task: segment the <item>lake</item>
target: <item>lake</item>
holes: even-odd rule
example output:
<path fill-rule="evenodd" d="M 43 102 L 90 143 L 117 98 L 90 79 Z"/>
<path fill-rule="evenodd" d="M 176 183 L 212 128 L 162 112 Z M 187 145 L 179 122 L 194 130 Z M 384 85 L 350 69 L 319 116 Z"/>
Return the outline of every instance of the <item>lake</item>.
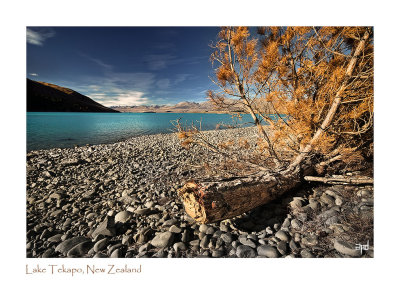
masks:
<path fill-rule="evenodd" d="M 27 112 L 27 151 L 31 150 L 74 147 L 76 145 L 112 143 L 136 136 L 161 133 L 170 133 L 174 131 L 174 127 L 172 122 L 180 118 L 182 124 L 190 125 L 193 123 L 198 127 L 201 120 L 202 130 L 208 130 L 215 129 L 218 123 L 234 124 L 231 114 L 184 113 L 76 113 L 54 112 Z M 248 126 L 252 125 L 245 122 L 252 122 L 251 115 L 245 114 L 241 122 Z"/>

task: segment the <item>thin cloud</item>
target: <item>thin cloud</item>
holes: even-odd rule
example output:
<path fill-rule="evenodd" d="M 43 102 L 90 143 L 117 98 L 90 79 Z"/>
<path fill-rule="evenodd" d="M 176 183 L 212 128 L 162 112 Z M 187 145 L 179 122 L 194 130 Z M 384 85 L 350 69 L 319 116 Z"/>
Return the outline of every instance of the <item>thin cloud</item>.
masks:
<path fill-rule="evenodd" d="M 177 74 L 175 79 L 174 82 L 175 85 L 180 83 L 186 80 L 191 76 L 193 75 L 191 74 Z"/>
<path fill-rule="evenodd" d="M 115 106 L 135 106 L 149 104 L 150 100 L 146 97 L 144 97 L 144 92 L 134 91 L 127 91 L 127 92 L 115 95 L 116 96 L 110 96 L 102 94 L 95 94 L 89 95 L 89 97 L 98 102 L 108 107 Z"/>
<path fill-rule="evenodd" d="M 180 62 L 180 59 L 177 59 L 176 56 L 169 54 L 153 54 L 149 55 L 145 55 L 144 60 L 147 64 L 150 70 L 156 71 L 167 68 L 169 66 Z"/>
<path fill-rule="evenodd" d="M 102 61 L 102 60 L 88 56 L 88 55 L 81 52 L 78 52 L 79 55 L 95 63 L 101 67 L 106 70 L 112 70 L 113 68 L 113 66 Z"/>
<path fill-rule="evenodd" d="M 36 73 L 29 73 L 30 76 L 38 76 L 38 74 Z"/>
<path fill-rule="evenodd" d="M 30 44 L 39 46 L 43 46 L 43 45 L 46 40 L 47 39 L 55 36 L 55 32 L 53 29 L 49 28 L 34 28 L 36 29 L 31 28 L 27 28 L 27 42 Z"/>
<path fill-rule="evenodd" d="M 156 84 L 158 88 L 163 89 L 168 89 L 170 85 L 170 80 L 168 79 L 161 79 L 157 81 Z"/>

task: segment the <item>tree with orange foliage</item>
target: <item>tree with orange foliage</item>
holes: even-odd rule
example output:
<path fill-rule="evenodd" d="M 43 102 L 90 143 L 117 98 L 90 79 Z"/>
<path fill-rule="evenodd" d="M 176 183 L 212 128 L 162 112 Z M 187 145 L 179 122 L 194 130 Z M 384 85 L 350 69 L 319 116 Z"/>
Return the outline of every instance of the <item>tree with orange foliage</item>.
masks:
<path fill-rule="evenodd" d="M 222 27 L 211 58 L 213 64 L 218 64 L 213 81 L 221 90 L 208 92 L 208 98 L 218 108 L 228 108 L 237 103 L 251 115 L 260 137 L 259 146 L 269 163 L 259 167 L 263 171 L 263 175 L 249 180 L 246 184 L 248 192 L 238 183 L 189 183 L 181 189 L 180 193 L 186 203 L 186 209 L 193 216 L 201 221 L 212 221 L 239 214 L 257 206 L 283 193 L 301 181 L 303 173 L 316 171 L 321 174 L 329 164 L 339 160 L 348 164 L 362 160 L 366 153 L 372 154 L 373 148 L 373 35 L 372 28 L 366 27 L 267 27 L 259 28 L 256 35 L 251 35 L 247 27 Z M 224 211 L 209 208 L 210 204 L 202 198 L 202 204 L 192 203 L 199 188 L 206 191 L 210 201 L 221 201 Z M 240 198 L 245 197 L 252 202 L 243 209 L 231 208 L 242 202 L 227 196 L 228 192 Z M 255 189 L 269 188 L 261 200 L 250 198 Z M 190 137 L 190 143 L 196 143 L 196 131 Z M 232 192 L 240 187 L 241 193 Z"/>

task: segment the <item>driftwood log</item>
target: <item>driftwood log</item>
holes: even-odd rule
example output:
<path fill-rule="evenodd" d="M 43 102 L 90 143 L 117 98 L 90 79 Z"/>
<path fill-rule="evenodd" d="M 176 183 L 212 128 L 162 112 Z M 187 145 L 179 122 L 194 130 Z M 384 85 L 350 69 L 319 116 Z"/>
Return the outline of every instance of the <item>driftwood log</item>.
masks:
<path fill-rule="evenodd" d="M 187 214 L 197 221 L 203 223 L 210 223 L 234 217 L 267 203 L 275 199 L 286 192 L 298 186 L 301 182 L 301 178 L 299 168 L 296 171 L 288 173 L 266 174 L 250 177 L 238 177 L 220 180 L 198 182 L 192 181 L 185 184 L 178 192 L 183 202 Z"/>
<path fill-rule="evenodd" d="M 309 181 L 320 182 L 328 184 L 350 184 L 354 185 L 363 184 L 373 184 L 373 179 L 369 178 L 342 178 L 326 177 L 322 177 L 306 176 L 303 178 L 307 181 Z"/>

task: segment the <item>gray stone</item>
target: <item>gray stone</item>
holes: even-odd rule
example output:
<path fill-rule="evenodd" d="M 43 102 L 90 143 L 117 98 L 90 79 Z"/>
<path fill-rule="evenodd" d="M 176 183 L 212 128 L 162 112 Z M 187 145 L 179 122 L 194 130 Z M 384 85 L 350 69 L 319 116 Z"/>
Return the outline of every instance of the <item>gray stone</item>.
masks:
<path fill-rule="evenodd" d="M 186 243 L 180 242 L 178 242 L 174 244 L 173 247 L 173 248 L 175 251 L 176 252 L 183 250 L 186 250 L 187 248 L 185 244 Z"/>
<path fill-rule="evenodd" d="M 122 256 L 122 252 L 120 248 L 115 249 L 112 253 L 111 252 L 110 258 L 120 258 Z"/>
<path fill-rule="evenodd" d="M 148 250 L 150 247 L 151 246 L 150 243 L 146 243 L 146 244 L 141 245 L 138 250 L 138 253 L 141 253 L 145 251 L 149 251 Z"/>
<path fill-rule="evenodd" d="M 168 219 L 170 220 L 166 220 L 163 224 L 162 226 L 164 227 L 168 227 L 174 225 L 178 223 L 178 220 L 176 219 Z"/>
<path fill-rule="evenodd" d="M 115 236 L 116 234 L 114 218 L 112 217 L 106 217 L 106 218 L 96 229 L 92 234 L 92 238 L 94 238 L 98 235 L 111 236 Z"/>
<path fill-rule="evenodd" d="M 289 241 L 289 237 L 286 232 L 285 232 L 281 230 L 280 230 L 275 234 L 275 238 L 276 237 L 281 240 L 288 242 Z"/>
<path fill-rule="evenodd" d="M 182 231 L 180 228 L 174 225 L 172 225 L 169 229 L 170 232 L 175 233 L 181 233 Z"/>
<path fill-rule="evenodd" d="M 95 243 L 94 248 L 94 252 L 96 252 L 96 253 L 101 251 L 102 250 L 106 247 L 108 243 L 108 239 L 106 238 L 104 238 L 100 240 Z"/>
<path fill-rule="evenodd" d="M 188 242 L 189 240 L 190 239 L 188 230 L 185 229 L 182 234 L 181 238 L 182 242 Z"/>
<path fill-rule="evenodd" d="M 291 225 L 293 229 L 300 230 L 302 225 L 300 221 L 296 219 L 294 219 L 291 221 Z"/>
<path fill-rule="evenodd" d="M 289 203 L 291 208 L 294 209 L 298 209 L 302 207 L 303 203 L 302 199 L 297 197 L 298 198 L 294 197 L 296 198 L 292 198 L 294 199 Z"/>
<path fill-rule="evenodd" d="M 328 226 L 333 225 L 339 222 L 339 220 L 338 216 L 334 216 L 329 218 L 325 221 L 325 224 Z"/>
<path fill-rule="evenodd" d="M 224 233 L 220 230 L 218 230 L 214 232 L 212 236 L 214 238 L 220 238 L 220 236 Z"/>
<path fill-rule="evenodd" d="M 220 236 L 223 241 L 228 244 L 232 243 L 233 240 L 232 235 L 232 234 L 228 232 L 229 233 L 225 233 Z"/>
<path fill-rule="evenodd" d="M 299 220 L 304 223 L 305 222 L 306 222 L 308 218 L 307 213 L 301 212 L 302 213 L 298 213 L 297 216 L 298 220 Z"/>
<path fill-rule="evenodd" d="M 208 228 L 205 233 L 205 234 L 209 235 L 213 235 L 215 231 L 213 227 L 208 227 Z"/>
<path fill-rule="evenodd" d="M 302 258 L 313 258 L 315 257 L 313 253 L 311 253 L 309 249 L 304 249 L 302 250 L 301 250 L 300 254 Z"/>
<path fill-rule="evenodd" d="M 244 245 L 254 248 L 256 248 L 256 244 L 251 240 L 246 238 L 239 238 L 239 242 Z"/>
<path fill-rule="evenodd" d="M 297 251 L 299 248 L 295 242 L 292 240 L 294 239 L 290 240 L 289 245 L 290 249 L 293 251 Z"/>
<path fill-rule="evenodd" d="M 291 223 L 290 224 L 290 219 L 288 218 L 286 218 L 283 223 L 281 227 L 281 229 L 285 230 L 286 231 L 287 231 Z"/>
<path fill-rule="evenodd" d="M 122 211 L 116 214 L 114 219 L 115 221 L 115 223 L 122 223 L 122 224 L 126 223 L 131 219 L 132 215 L 129 211 Z"/>
<path fill-rule="evenodd" d="M 200 243 L 200 247 L 204 249 L 208 247 L 209 243 L 209 237 L 210 236 L 206 235 L 201 239 Z"/>
<path fill-rule="evenodd" d="M 55 252 L 54 249 L 50 248 L 48 249 L 43 253 L 41 257 L 44 258 L 49 258 L 53 256 Z"/>
<path fill-rule="evenodd" d="M 97 253 L 92 257 L 95 258 L 107 258 L 107 255 L 103 253 L 99 253 L 101 252 Z"/>
<path fill-rule="evenodd" d="M 332 209 L 328 209 L 330 210 L 327 210 L 323 212 L 319 215 L 318 214 L 317 218 L 324 221 L 331 217 L 336 216 L 340 215 L 339 214 L 336 210 Z"/>
<path fill-rule="evenodd" d="M 272 235 L 273 233 L 273 229 L 272 231 L 271 227 L 268 226 L 265 230 L 268 235 Z"/>
<path fill-rule="evenodd" d="M 335 203 L 335 198 L 329 195 L 326 192 L 321 195 L 320 200 L 321 202 L 326 204 L 329 205 L 334 205 Z"/>
<path fill-rule="evenodd" d="M 152 245 L 158 248 L 162 248 L 171 246 L 173 242 L 174 236 L 174 234 L 168 231 L 166 232 L 164 232 L 157 235 L 152 239 L 151 244 Z"/>
<path fill-rule="evenodd" d="M 52 243 L 56 243 L 61 242 L 61 237 L 64 235 L 62 234 L 58 234 L 54 235 L 48 238 L 47 241 Z"/>
<path fill-rule="evenodd" d="M 341 197 L 337 197 L 335 200 L 335 204 L 339 206 L 341 206 L 343 203 L 343 199 Z"/>
<path fill-rule="evenodd" d="M 220 226 L 220 230 L 223 232 L 228 232 L 229 230 L 228 226 L 224 224 L 221 223 Z"/>
<path fill-rule="evenodd" d="M 65 198 L 68 196 L 65 193 L 61 192 L 56 192 L 52 194 L 48 197 L 51 199 L 60 200 Z"/>
<path fill-rule="evenodd" d="M 212 257 L 217 258 L 219 258 L 223 256 L 224 254 L 224 250 L 220 249 L 216 249 L 218 250 L 214 250 L 212 253 Z"/>
<path fill-rule="evenodd" d="M 198 239 L 196 239 L 191 241 L 188 243 L 192 246 L 199 246 L 200 244 L 200 240 Z"/>
<path fill-rule="evenodd" d="M 209 227 L 205 224 L 201 224 L 199 228 L 199 231 L 203 233 L 207 233 L 206 232 L 208 228 Z"/>
<path fill-rule="evenodd" d="M 283 241 L 280 241 L 277 246 L 277 250 L 283 255 L 285 255 L 287 252 L 287 242 Z"/>
<path fill-rule="evenodd" d="M 355 245 L 349 243 L 342 240 L 335 239 L 334 244 L 334 248 L 340 253 L 354 257 L 360 257 L 361 255 L 360 250 L 356 250 L 355 247 Z"/>
<path fill-rule="evenodd" d="M 72 222 L 72 219 L 71 218 L 67 218 L 63 224 L 62 228 L 63 226 L 63 230 L 64 229 L 70 226 Z"/>
<path fill-rule="evenodd" d="M 335 197 L 339 196 L 338 192 L 334 190 L 330 189 L 326 189 L 324 193 L 332 197 L 337 198 Z"/>
<path fill-rule="evenodd" d="M 81 243 L 90 241 L 91 240 L 85 237 L 79 236 L 80 237 L 75 237 L 64 241 L 59 244 L 55 249 L 56 252 L 59 252 L 66 256 L 69 250 L 70 250 L 75 246 Z"/>
<path fill-rule="evenodd" d="M 252 248 L 248 246 L 244 245 L 239 245 L 236 250 L 236 253 L 237 257 L 242 258 L 252 258 L 256 257 L 256 251 Z"/>
<path fill-rule="evenodd" d="M 90 241 L 85 241 L 87 242 L 82 242 L 78 244 L 68 251 L 67 256 L 68 257 L 81 257 L 87 254 L 88 251 L 93 247 L 93 243 Z"/>
<path fill-rule="evenodd" d="M 314 246 L 318 244 L 318 239 L 317 235 L 313 234 L 307 234 L 306 236 L 302 238 L 301 243 L 302 243 L 307 246 Z"/>
<path fill-rule="evenodd" d="M 257 248 L 257 252 L 259 256 L 263 256 L 271 258 L 275 258 L 279 257 L 279 254 L 276 248 L 272 246 L 266 245 L 262 245 Z"/>
<path fill-rule="evenodd" d="M 142 208 L 144 209 L 139 209 L 135 210 L 134 214 L 135 212 L 135 214 L 143 216 L 144 215 L 148 215 L 152 213 L 152 212 L 151 208 Z"/>
<path fill-rule="evenodd" d="M 122 238 L 121 244 L 122 243 L 123 245 L 127 245 L 128 246 L 132 244 L 133 238 L 132 240 L 132 235 L 124 235 Z"/>

